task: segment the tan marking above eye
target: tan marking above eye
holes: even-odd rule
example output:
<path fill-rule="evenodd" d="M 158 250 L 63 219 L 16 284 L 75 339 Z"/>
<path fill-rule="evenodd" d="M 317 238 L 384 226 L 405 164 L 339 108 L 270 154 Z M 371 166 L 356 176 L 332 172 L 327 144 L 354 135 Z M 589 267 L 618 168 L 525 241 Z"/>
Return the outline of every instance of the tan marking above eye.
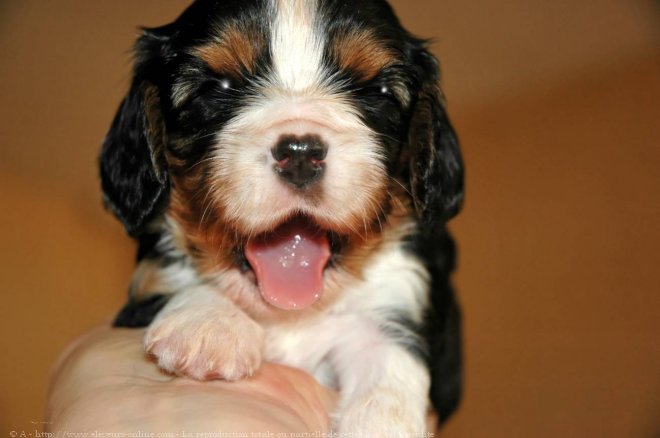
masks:
<path fill-rule="evenodd" d="M 254 73 L 257 59 L 264 46 L 262 34 L 252 27 L 248 27 L 244 29 L 240 29 L 235 24 L 217 32 L 218 36 L 211 42 L 207 44 L 196 48 L 193 52 L 208 64 L 212 70 L 220 74 L 227 74 L 240 75 L 246 73 Z"/>
<path fill-rule="evenodd" d="M 374 36 L 373 32 L 366 30 L 349 30 L 344 32 L 340 32 L 337 38 L 332 41 L 330 50 L 342 70 L 349 71 L 358 76 L 360 80 L 368 81 L 376 76 L 385 68 L 398 62 L 398 58 L 393 50 L 389 49 Z"/>

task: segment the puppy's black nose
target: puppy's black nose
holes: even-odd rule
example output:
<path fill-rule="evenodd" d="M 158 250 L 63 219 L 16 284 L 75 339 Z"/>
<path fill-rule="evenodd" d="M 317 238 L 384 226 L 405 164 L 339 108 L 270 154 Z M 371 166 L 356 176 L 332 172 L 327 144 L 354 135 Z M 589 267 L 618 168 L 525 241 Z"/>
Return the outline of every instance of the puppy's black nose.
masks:
<path fill-rule="evenodd" d="M 312 135 L 307 135 L 299 137 L 292 135 L 286 135 L 281 137 L 271 151 L 272 155 L 276 161 L 274 168 L 276 172 L 282 179 L 298 188 L 304 188 L 319 179 L 325 168 L 324 160 L 327 153 L 327 147 L 318 136 Z"/>

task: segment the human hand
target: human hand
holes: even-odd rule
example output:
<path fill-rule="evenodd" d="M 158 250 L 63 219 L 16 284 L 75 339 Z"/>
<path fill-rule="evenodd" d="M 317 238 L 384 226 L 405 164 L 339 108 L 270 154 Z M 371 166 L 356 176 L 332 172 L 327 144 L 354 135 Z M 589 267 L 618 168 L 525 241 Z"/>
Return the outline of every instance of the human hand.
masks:
<path fill-rule="evenodd" d="M 312 377 L 302 371 L 279 365 L 264 363 L 254 377 L 236 382 L 216 381 L 201 382 L 165 374 L 145 356 L 142 345 L 144 330 L 100 327 L 83 336 L 68 347 L 56 365 L 49 392 L 46 412 L 47 432 L 90 432 L 107 433 L 154 433 L 163 436 L 186 438 L 183 434 L 207 433 L 209 437 L 241 433 L 254 434 L 304 432 L 328 432 L 330 428 L 329 412 L 333 411 L 336 400 L 336 393 L 318 384 Z"/>

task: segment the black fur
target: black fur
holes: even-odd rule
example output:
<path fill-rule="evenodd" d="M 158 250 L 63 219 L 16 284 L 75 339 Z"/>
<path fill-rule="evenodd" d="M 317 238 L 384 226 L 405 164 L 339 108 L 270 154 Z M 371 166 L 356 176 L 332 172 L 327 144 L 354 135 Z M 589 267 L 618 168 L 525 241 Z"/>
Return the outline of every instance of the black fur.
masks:
<path fill-rule="evenodd" d="M 463 164 L 458 141 L 447 115 L 439 86 L 439 68 L 436 60 L 424 47 L 423 42 L 419 41 L 415 45 L 413 59 L 418 69 L 420 81 L 419 90 L 410 121 L 409 148 L 405 158 L 408 167 L 411 194 L 419 220 L 419 231 L 409 239 L 411 252 L 423 260 L 431 276 L 430 295 L 431 305 L 427 313 L 422 331 L 428 347 L 428 362 L 431 375 L 430 397 L 442 424 L 459 405 L 462 385 L 461 314 L 451 283 L 450 274 L 455 268 L 455 245 L 446 227 L 446 222 L 458 213 L 462 204 L 464 193 L 463 180 Z"/>
<path fill-rule="evenodd" d="M 421 232 L 409 237 L 409 248 L 412 253 L 422 259 L 431 276 L 430 293 L 431 305 L 426 314 L 424 326 L 417 328 L 425 342 L 428 354 L 426 357 L 431 374 L 431 400 L 438 414 L 441 424 L 457 408 L 460 401 L 462 382 L 461 366 L 462 362 L 461 337 L 461 315 L 450 280 L 450 275 L 455 267 L 455 246 L 453 240 L 446 230 L 429 234 Z"/>
<path fill-rule="evenodd" d="M 423 226 L 431 233 L 442 233 L 445 222 L 457 214 L 462 204 L 463 196 L 463 164 L 458 141 L 452 126 L 448 119 L 438 84 L 439 78 L 439 70 L 436 59 L 425 49 L 419 48 L 414 57 L 414 63 L 421 71 L 421 83 L 414 109 L 410 122 L 409 143 L 410 188 L 415 207 Z"/>
<path fill-rule="evenodd" d="M 113 327 L 138 328 L 145 327 L 149 325 L 156 315 L 165 305 L 172 296 L 157 294 L 140 300 L 136 300 L 130 299 L 128 302 L 120 311 L 113 322 Z"/>
<path fill-rule="evenodd" d="M 428 362 L 430 358 L 429 345 L 425 337 L 425 327 L 415 322 L 411 317 L 401 313 L 391 312 L 383 317 L 383 323 L 379 326 L 380 330 L 406 349 L 410 353 L 418 359 Z"/>
<path fill-rule="evenodd" d="M 103 144 L 100 159 L 100 171 L 105 203 L 122 222 L 129 234 L 135 237 L 139 236 L 150 221 L 155 218 L 168 198 L 169 182 L 163 156 L 166 139 L 160 108 L 160 100 L 157 87 L 140 78 L 139 65 L 136 69 L 136 77 L 127 96 L 122 103 Z"/>

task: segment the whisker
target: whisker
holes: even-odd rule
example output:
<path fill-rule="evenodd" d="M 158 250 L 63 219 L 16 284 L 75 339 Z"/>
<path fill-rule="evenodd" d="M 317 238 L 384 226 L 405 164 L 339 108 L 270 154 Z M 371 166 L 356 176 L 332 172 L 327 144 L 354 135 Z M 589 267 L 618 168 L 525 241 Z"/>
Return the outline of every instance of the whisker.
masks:
<path fill-rule="evenodd" d="M 195 163 L 189 167 L 188 166 L 187 171 L 191 171 L 197 167 L 198 166 L 209 161 L 212 161 L 216 159 L 216 157 L 208 157 L 206 158 L 201 160 Z"/>
<path fill-rule="evenodd" d="M 390 140 L 393 142 L 399 142 L 399 140 L 389 135 L 383 133 L 377 132 L 379 133 L 376 133 L 379 137 Z"/>
<path fill-rule="evenodd" d="M 212 204 L 212 200 L 210 200 L 207 203 L 207 199 L 211 191 L 212 190 L 208 189 L 204 201 L 202 202 L 202 206 L 206 205 L 204 208 L 203 213 L 199 222 L 198 227 L 198 231 L 200 231 L 204 223 L 205 217 L 210 208 Z"/>
<path fill-rule="evenodd" d="M 413 196 L 411 192 L 399 181 L 395 178 L 390 176 L 389 178 L 400 186 L 408 195 L 412 197 Z"/>

